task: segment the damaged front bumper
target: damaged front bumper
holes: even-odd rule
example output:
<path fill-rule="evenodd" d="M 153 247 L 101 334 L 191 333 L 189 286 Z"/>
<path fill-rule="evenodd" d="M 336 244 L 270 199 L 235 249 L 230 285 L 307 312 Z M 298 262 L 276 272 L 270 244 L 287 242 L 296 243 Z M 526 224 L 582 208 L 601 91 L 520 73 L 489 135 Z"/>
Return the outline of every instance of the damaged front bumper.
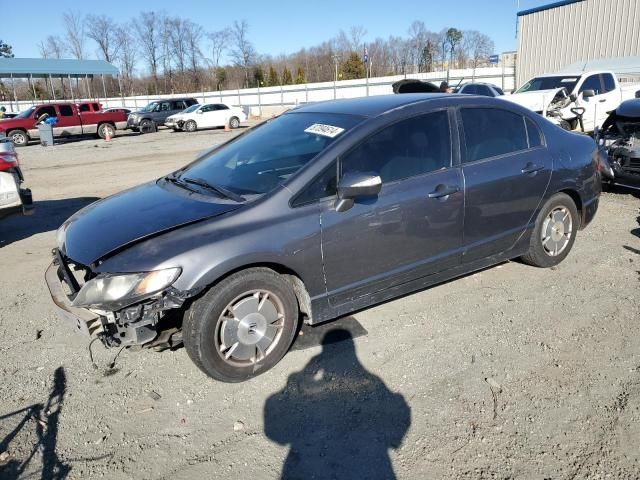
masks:
<path fill-rule="evenodd" d="M 167 335 L 162 335 L 166 329 L 176 332 L 176 324 L 167 321 L 169 311 L 181 309 L 187 299 L 199 293 L 202 289 L 196 289 L 185 292 L 170 287 L 138 303 L 130 305 L 117 311 L 107 311 L 75 307 L 72 303 L 79 290 L 77 270 L 82 270 L 66 259 L 55 249 L 54 260 L 45 272 L 45 279 L 54 303 L 58 308 L 59 316 L 69 324 L 76 332 L 89 338 L 99 338 L 106 347 L 118 347 L 135 345 L 156 346 L 158 339 L 168 340 Z"/>

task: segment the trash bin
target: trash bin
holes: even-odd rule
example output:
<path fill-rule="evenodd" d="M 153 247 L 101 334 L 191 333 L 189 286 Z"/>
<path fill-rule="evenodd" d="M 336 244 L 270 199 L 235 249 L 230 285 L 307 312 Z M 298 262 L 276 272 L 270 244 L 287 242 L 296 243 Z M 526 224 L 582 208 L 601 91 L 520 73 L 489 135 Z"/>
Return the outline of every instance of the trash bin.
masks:
<path fill-rule="evenodd" d="M 38 128 L 41 144 L 43 146 L 53 146 L 54 142 L 53 135 L 53 125 L 46 123 L 41 123 L 36 127 Z"/>

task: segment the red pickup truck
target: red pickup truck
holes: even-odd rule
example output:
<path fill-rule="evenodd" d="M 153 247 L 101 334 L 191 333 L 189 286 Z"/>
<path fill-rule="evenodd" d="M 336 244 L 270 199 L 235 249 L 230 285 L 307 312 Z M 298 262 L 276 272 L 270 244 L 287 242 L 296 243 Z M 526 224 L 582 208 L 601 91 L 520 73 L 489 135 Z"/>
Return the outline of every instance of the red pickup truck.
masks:
<path fill-rule="evenodd" d="M 93 134 L 101 138 L 114 135 L 116 129 L 122 129 L 126 127 L 127 115 L 122 112 L 100 112 L 100 104 L 94 102 L 84 102 L 79 104 L 71 103 L 56 103 L 36 105 L 22 112 L 13 118 L 0 120 L 0 132 L 5 133 L 7 137 L 11 139 L 16 146 L 26 146 L 30 140 L 39 139 L 39 132 L 37 126 L 38 121 L 45 117 L 56 117 L 57 121 L 53 126 L 54 137 L 64 137 Z"/>

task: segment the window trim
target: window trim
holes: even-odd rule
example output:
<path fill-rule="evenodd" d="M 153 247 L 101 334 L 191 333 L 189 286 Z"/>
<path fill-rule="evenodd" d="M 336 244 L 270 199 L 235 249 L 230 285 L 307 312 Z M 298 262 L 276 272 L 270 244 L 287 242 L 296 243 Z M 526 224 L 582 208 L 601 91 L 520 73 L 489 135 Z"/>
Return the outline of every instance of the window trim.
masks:
<path fill-rule="evenodd" d="M 456 114 L 457 118 L 460 149 L 460 166 L 463 167 L 503 158 L 542 148 L 546 148 L 546 138 L 541 129 L 535 121 L 527 115 L 505 108 L 495 106 L 483 105 L 471 105 L 467 106 L 460 106 L 456 108 Z M 462 109 L 476 109 L 478 108 L 497 110 L 509 112 L 521 116 L 524 125 L 525 133 L 527 140 L 527 148 L 502 154 L 476 160 L 469 162 L 465 162 L 467 154 L 467 149 L 466 140 L 464 132 L 464 124 L 461 113 Z M 526 122 L 527 118 L 532 121 L 534 125 L 538 130 L 541 135 L 541 145 L 534 147 L 530 147 L 530 143 L 528 133 Z"/>
<path fill-rule="evenodd" d="M 327 195 L 323 197 L 318 198 L 314 200 L 309 200 L 298 204 L 299 197 L 303 195 L 306 190 L 317 180 L 321 177 L 331 168 L 333 163 L 336 170 L 336 188 L 337 190 L 338 176 L 338 159 L 336 158 L 331 161 L 329 165 L 322 170 L 317 174 L 308 182 L 293 196 L 289 202 L 289 206 L 292 208 L 297 208 L 305 206 L 319 203 L 327 200 L 333 198 L 337 197 L 337 193 L 332 195 Z"/>

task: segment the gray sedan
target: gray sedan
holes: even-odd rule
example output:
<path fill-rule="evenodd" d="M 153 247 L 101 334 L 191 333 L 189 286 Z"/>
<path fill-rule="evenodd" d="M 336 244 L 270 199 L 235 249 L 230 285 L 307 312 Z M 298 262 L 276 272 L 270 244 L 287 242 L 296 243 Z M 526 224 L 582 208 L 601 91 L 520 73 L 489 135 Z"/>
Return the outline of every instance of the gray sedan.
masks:
<path fill-rule="evenodd" d="M 174 345 L 183 339 L 188 355 L 208 376 L 235 383 L 262 373 L 276 364 L 290 348 L 301 322 L 314 325 L 515 257 L 537 267 L 554 267 L 568 256 L 579 230 L 587 226 L 596 213 L 601 186 L 596 145 L 589 137 L 566 132 L 530 111 L 513 104 L 488 97 L 432 94 L 405 94 L 318 103 L 302 107 L 250 129 L 172 174 L 97 202 L 76 213 L 59 228 L 53 262 L 45 275 L 54 301 L 76 330 L 101 340 L 106 347 Z"/>

